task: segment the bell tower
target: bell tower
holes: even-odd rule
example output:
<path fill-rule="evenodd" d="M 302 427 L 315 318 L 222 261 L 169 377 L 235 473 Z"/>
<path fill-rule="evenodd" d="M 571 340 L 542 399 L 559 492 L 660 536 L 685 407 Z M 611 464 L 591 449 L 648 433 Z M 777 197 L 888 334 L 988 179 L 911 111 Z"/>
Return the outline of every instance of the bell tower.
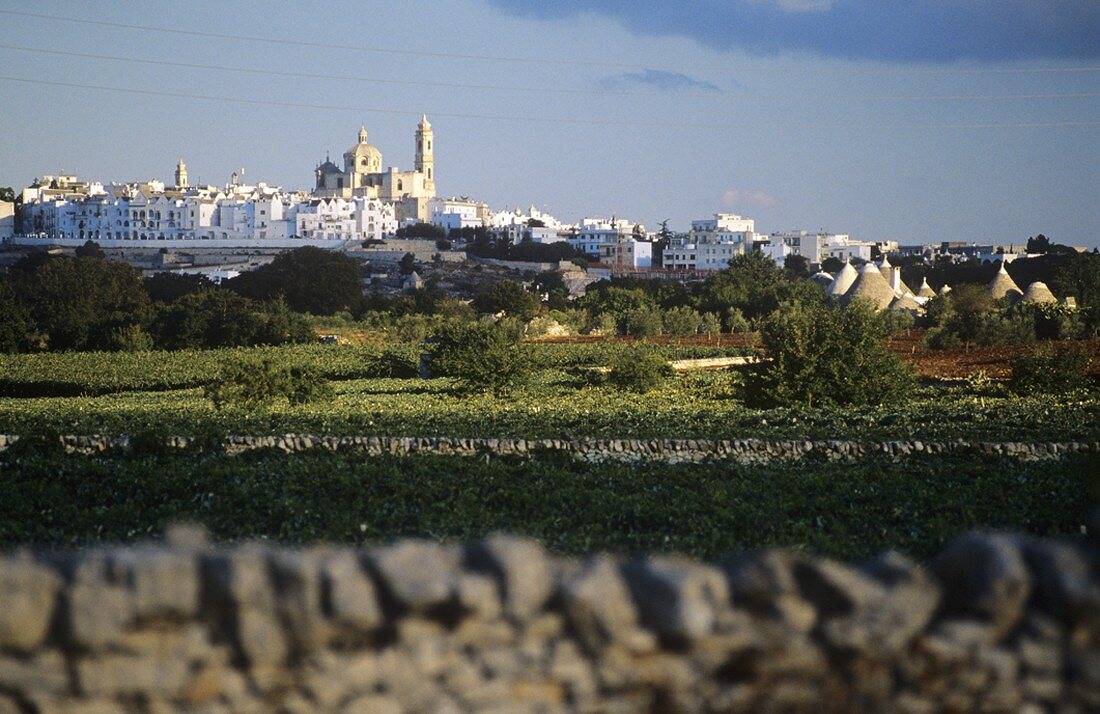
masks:
<path fill-rule="evenodd" d="M 176 187 L 181 189 L 188 188 L 188 175 L 186 165 L 181 157 L 175 170 L 175 181 Z"/>
<path fill-rule="evenodd" d="M 435 185 L 433 144 L 434 140 L 434 134 L 432 128 L 425 115 L 422 115 L 416 133 L 415 171 L 419 172 L 424 174 L 424 187 L 434 195 Z"/>

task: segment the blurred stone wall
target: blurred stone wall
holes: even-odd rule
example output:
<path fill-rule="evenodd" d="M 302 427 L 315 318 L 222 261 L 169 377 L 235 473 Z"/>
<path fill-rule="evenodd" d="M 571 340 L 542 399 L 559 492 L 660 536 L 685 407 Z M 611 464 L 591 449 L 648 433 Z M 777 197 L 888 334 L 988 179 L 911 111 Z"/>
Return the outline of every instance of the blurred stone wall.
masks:
<path fill-rule="evenodd" d="M 899 440 L 875 442 L 850 440 L 684 439 L 630 439 L 596 438 L 550 439 L 362 436 L 324 436 L 303 434 L 228 436 L 218 446 L 230 455 L 260 449 L 271 449 L 285 453 L 313 450 L 351 451 L 373 455 L 434 454 L 468 456 L 532 455 L 551 452 L 565 453 L 575 458 L 591 462 L 624 462 L 657 461 L 668 463 L 697 463 L 719 460 L 752 463 L 799 460 L 804 458 L 824 460 L 849 460 L 873 456 L 898 458 L 918 454 L 973 454 L 1011 457 L 1027 460 L 1059 459 L 1069 454 L 1083 453 L 1100 454 L 1100 442 L 1010 442 Z M 68 453 L 91 454 L 130 449 L 132 445 L 129 436 L 85 435 L 57 436 L 57 445 Z M 196 444 L 194 437 L 170 436 L 157 448 L 190 448 Z M 18 443 L 21 436 L 0 434 L 0 452 Z"/>
<path fill-rule="evenodd" d="M 295 550 L 256 544 L 216 548 L 198 530 L 178 526 L 162 542 L 56 553 L 16 552 L 0 556 L 0 712 L 603 712 L 856 711 L 879 712 L 1084 712 L 1100 710 L 1100 564 L 1095 551 L 1080 545 L 1001 534 L 969 534 L 950 544 L 927 570 L 892 552 L 857 567 L 780 550 L 745 553 L 713 565 L 667 556 L 627 559 L 598 554 L 584 560 L 557 557 L 532 541 L 500 536 L 463 546 L 409 540 L 363 550 L 329 546 Z"/>

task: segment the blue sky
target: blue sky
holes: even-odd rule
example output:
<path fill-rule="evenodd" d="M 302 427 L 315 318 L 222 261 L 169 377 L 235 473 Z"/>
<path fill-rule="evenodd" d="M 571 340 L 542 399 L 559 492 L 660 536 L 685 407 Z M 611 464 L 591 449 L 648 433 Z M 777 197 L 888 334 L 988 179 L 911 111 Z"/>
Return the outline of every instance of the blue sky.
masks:
<path fill-rule="evenodd" d="M 1100 246 L 1100 3 L 1089 0 L 933 0 L 902 2 L 851 0 L 700 0 L 693 2 L 570 0 L 548 3 L 501 0 L 294 3 L 0 2 L 0 11 L 89 20 L 96 24 L 0 13 L 0 78 L 0 185 L 24 186 L 38 175 L 64 170 L 100 180 L 170 179 L 176 158 L 184 156 L 193 180 L 221 184 L 242 165 L 247 178 L 292 188 L 312 186 L 312 169 L 328 150 L 338 158 L 364 123 L 387 165 L 411 166 L 416 119 L 425 111 L 436 129 L 436 165 L 440 193 L 481 198 L 496 207 L 537 204 L 565 219 L 611 214 L 685 230 L 690 220 L 727 210 L 756 217 L 758 230 L 829 229 L 872 240 L 1020 242 L 1040 231 L 1063 243 Z M 168 33 L 116 25 L 176 29 Z"/>

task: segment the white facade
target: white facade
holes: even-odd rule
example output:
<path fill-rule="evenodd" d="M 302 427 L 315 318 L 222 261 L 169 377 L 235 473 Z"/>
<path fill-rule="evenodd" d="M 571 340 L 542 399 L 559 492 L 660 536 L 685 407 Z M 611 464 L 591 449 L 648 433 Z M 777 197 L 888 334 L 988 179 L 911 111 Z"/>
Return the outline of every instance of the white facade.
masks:
<path fill-rule="evenodd" d="M 128 245 L 156 247 L 194 243 L 214 247 L 237 247 L 254 242 L 260 248 L 268 241 L 291 242 L 300 239 L 332 241 L 358 241 L 391 237 L 397 228 L 395 204 L 370 197 L 311 199 L 300 193 L 289 193 L 261 184 L 249 187 L 235 182 L 223 188 L 178 186 L 167 190 L 161 182 L 104 187 L 98 184 L 80 184 L 73 180 L 60 187 L 54 180 L 49 187 L 37 186 L 24 190 L 24 204 L 21 210 L 21 225 L 24 236 L 82 243 L 88 239 L 110 246 Z"/>
<path fill-rule="evenodd" d="M 619 219 L 612 220 L 584 218 L 580 226 L 567 231 L 559 230 L 559 234 L 565 234 L 569 243 L 591 259 L 613 266 L 636 268 L 652 268 L 652 243 L 648 241 L 644 226 Z"/>
<path fill-rule="evenodd" d="M 691 270 L 721 270 L 726 268 L 732 258 L 751 250 L 759 236 L 755 232 L 755 220 L 734 214 L 716 213 L 713 218 L 693 221 L 691 231 L 687 234 L 673 239 L 663 254 L 663 266 L 670 269 Z"/>
<path fill-rule="evenodd" d="M 465 228 L 476 228 L 486 225 L 488 213 L 488 207 L 485 203 L 460 199 L 451 199 L 433 198 L 430 203 L 431 218 L 430 222 L 434 225 L 444 228 L 448 233 Z"/>
<path fill-rule="evenodd" d="M 11 238 L 14 234 L 14 203 L 5 201 L 0 201 L 0 242 Z"/>

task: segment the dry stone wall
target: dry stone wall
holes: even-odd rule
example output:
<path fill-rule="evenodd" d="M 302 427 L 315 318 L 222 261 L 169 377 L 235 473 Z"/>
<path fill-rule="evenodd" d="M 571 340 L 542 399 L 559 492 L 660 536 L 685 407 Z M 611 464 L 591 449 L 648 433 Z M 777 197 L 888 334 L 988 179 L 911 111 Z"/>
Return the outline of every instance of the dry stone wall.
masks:
<path fill-rule="evenodd" d="M 553 439 L 353 436 L 323 436 L 303 434 L 256 436 L 229 436 L 220 445 L 227 453 L 234 454 L 257 449 L 273 449 L 287 453 L 316 449 L 356 451 L 371 455 L 437 454 L 470 456 L 529 455 L 552 452 L 566 453 L 578 459 L 594 462 L 621 461 L 662 461 L 670 463 L 696 463 L 720 460 L 754 463 L 804 459 L 848 460 L 872 456 L 901 457 L 917 454 L 978 454 L 1014 457 L 1027 460 L 1054 459 L 1073 453 L 1100 453 L 1100 442 L 994 442 L 902 440 L 875 442 L 847 440 L 679 439 L 621 439 L 599 438 Z M 59 437 L 59 442 L 68 452 L 90 454 L 130 448 L 132 440 L 128 436 L 68 435 Z M 164 447 L 187 448 L 196 442 L 186 435 L 165 438 Z M 18 442 L 19 435 L 0 435 L 0 452 Z"/>
<path fill-rule="evenodd" d="M 463 546 L 408 540 L 363 550 L 325 546 L 292 551 L 258 543 L 220 548 L 207 543 L 201 531 L 178 526 L 164 542 L 57 553 L 19 552 L 0 556 L 0 712 L 728 712 L 732 711 L 881 712 L 1087 712 L 1100 710 L 1100 568 L 1095 551 L 1081 545 L 992 533 L 967 534 L 949 545 L 927 570 L 893 552 L 857 567 L 780 550 L 745 553 L 713 565 L 670 556 L 624 559 L 602 553 L 583 560 L 553 556 L 531 541 L 501 535 Z"/>

